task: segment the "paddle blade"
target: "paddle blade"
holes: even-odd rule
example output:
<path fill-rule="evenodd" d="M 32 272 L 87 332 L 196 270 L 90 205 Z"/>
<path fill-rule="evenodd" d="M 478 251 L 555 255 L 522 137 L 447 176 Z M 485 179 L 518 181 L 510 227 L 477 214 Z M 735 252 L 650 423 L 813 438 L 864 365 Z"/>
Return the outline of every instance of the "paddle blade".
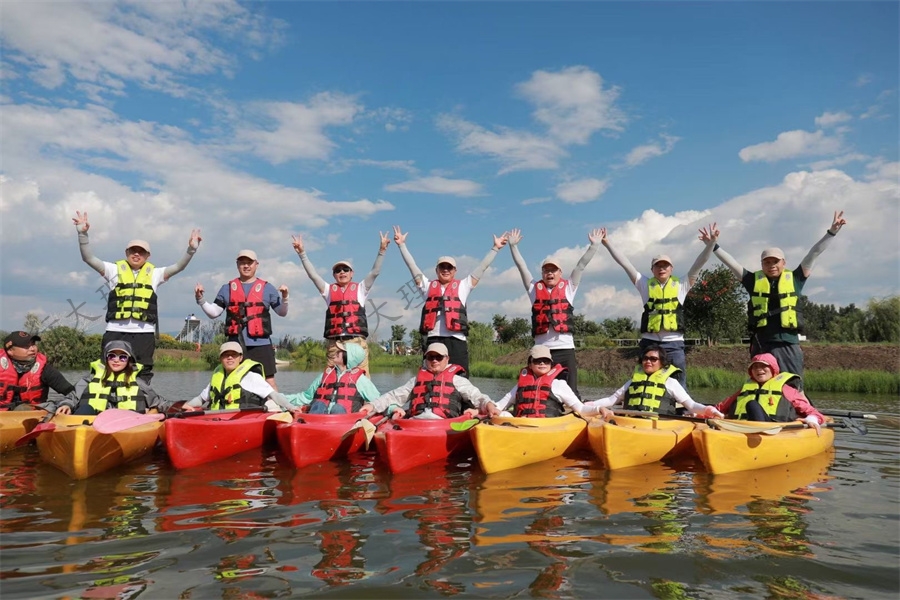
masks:
<path fill-rule="evenodd" d="M 293 417 L 291 413 L 285 412 L 280 412 L 278 413 L 274 413 L 268 416 L 265 420 L 278 421 L 284 423 L 289 423 L 293 422 Z"/>
<path fill-rule="evenodd" d="M 373 438 L 376 431 L 376 426 L 372 422 L 367 419 L 363 419 L 360 423 L 366 438 L 366 448 L 368 448 Z"/>
<path fill-rule="evenodd" d="M 55 423 L 48 422 L 46 423 L 39 423 L 31 432 L 27 433 L 19 438 L 14 442 L 15 447 L 21 447 L 37 437 L 42 433 L 48 431 L 53 431 L 56 427 Z"/>
<path fill-rule="evenodd" d="M 741 421 L 720 419 L 709 419 L 708 422 L 716 428 L 721 430 L 747 434 L 752 434 L 775 435 L 781 432 L 784 426 L 777 425 L 741 423 Z"/>
<path fill-rule="evenodd" d="M 141 414 L 130 410 L 114 409 L 108 409 L 103 411 L 94 418 L 93 425 L 94 429 L 100 433 L 107 434 L 115 433 L 135 427 L 162 420 L 165 416 L 161 413 L 149 414 Z"/>
<path fill-rule="evenodd" d="M 474 427 L 482 421 L 479 419 L 470 419 L 460 422 L 454 422 L 450 424 L 450 429 L 454 431 L 466 431 Z"/>

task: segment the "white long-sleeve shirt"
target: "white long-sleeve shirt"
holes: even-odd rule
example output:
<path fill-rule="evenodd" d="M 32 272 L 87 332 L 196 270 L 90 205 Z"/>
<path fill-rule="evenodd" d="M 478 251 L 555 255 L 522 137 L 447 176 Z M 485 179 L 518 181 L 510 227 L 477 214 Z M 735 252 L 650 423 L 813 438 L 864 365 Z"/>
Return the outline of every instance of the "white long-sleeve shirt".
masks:
<path fill-rule="evenodd" d="M 694 401 L 687 392 L 674 377 L 669 377 L 665 382 L 665 386 L 668 393 L 675 401 L 689 411 L 696 414 L 702 413 L 706 409 L 706 405 Z M 608 408 L 616 404 L 624 401 L 626 392 L 632 381 L 630 378 L 625 384 L 608 397 L 586 402 L 585 407 L 595 411 L 590 414 L 599 414 L 599 408 Z"/>

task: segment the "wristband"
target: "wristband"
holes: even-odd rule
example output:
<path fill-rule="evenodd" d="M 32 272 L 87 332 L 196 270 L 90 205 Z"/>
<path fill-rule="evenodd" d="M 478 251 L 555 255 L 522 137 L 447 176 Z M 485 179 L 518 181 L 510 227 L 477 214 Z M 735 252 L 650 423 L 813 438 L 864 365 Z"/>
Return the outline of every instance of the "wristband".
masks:
<path fill-rule="evenodd" d="M 827 231 L 826 229 L 826 233 L 833 237 L 836 236 L 836 232 L 832 232 L 829 228 Z"/>
<path fill-rule="evenodd" d="M 713 250 L 716 251 L 720 248 L 719 244 L 717 242 L 714 246 Z"/>

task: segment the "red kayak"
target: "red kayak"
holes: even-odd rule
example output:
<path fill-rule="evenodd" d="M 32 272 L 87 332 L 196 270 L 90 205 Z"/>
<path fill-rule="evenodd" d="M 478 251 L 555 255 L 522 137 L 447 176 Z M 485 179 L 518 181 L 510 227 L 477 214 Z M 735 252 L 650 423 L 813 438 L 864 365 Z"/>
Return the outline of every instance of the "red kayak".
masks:
<path fill-rule="evenodd" d="M 296 469 L 309 465 L 346 457 L 349 454 L 365 450 L 367 443 L 365 431 L 361 425 L 367 419 L 364 412 L 339 414 L 303 414 L 299 420 L 289 424 L 280 424 L 276 430 L 279 447 Z"/>
<path fill-rule="evenodd" d="M 471 419 L 467 415 L 451 419 L 406 419 L 392 420 L 385 426 L 380 427 L 375 436 L 375 441 L 379 456 L 388 466 L 392 473 L 400 473 L 431 462 L 444 461 L 453 456 L 473 455 L 473 447 L 469 431 L 453 431 L 450 427 L 452 423 L 460 423 Z"/>
<path fill-rule="evenodd" d="M 171 417 L 165 420 L 165 444 L 170 460 L 176 469 L 183 469 L 230 457 L 244 451 L 259 448 L 265 443 L 274 441 L 275 427 L 280 422 L 266 419 L 274 414 L 263 411 L 223 411 L 197 414 L 184 413 L 184 418 Z"/>

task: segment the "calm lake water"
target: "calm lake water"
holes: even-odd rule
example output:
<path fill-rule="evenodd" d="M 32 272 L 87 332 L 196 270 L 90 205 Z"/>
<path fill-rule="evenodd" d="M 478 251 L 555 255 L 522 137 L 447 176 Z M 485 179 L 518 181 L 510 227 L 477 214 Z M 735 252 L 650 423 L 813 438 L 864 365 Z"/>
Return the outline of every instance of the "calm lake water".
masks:
<path fill-rule="evenodd" d="M 392 477 L 373 453 L 295 471 L 274 450 L 245 453 L 233 459 L 176 472 L 160 450 L 147 460 L 77 483 L 41 461 L 34 446 L 1 455 L 0 466 L 0 592 L 3 598 L 70 598 L 163 599 L 312 597 L 321 598 L 510 598 L 896 598 L 900 592 L 900 439 L 896 419 L 870 423 L 867 437 L 838 430 L 835 451 L 778 468 L 711 477 L 696 460 L 609 472 L 588 453 L 485 476 L 470 458 L 450 465 L 436 464 Z M 157 373 L 153 386 L 167 398 L 189 399 L 207 384 L 209 373 Z M 818 406 L 898 414 L 898 398 L 816 395 Z M 301 391 L 316 373 L 284 372 L 277 375 L 282 392 Z M 400 385 L 411 373 L 380 373 L 372 378 L 381 391 Z M 513 382 L 475 379 L 475 385 L 498 399 Z M 699 390 L 694 397 L 707 402 L 723 398 L 729 391 Z M 600 397 L 613 390 L 584 388 L 585 399 Z"/>

